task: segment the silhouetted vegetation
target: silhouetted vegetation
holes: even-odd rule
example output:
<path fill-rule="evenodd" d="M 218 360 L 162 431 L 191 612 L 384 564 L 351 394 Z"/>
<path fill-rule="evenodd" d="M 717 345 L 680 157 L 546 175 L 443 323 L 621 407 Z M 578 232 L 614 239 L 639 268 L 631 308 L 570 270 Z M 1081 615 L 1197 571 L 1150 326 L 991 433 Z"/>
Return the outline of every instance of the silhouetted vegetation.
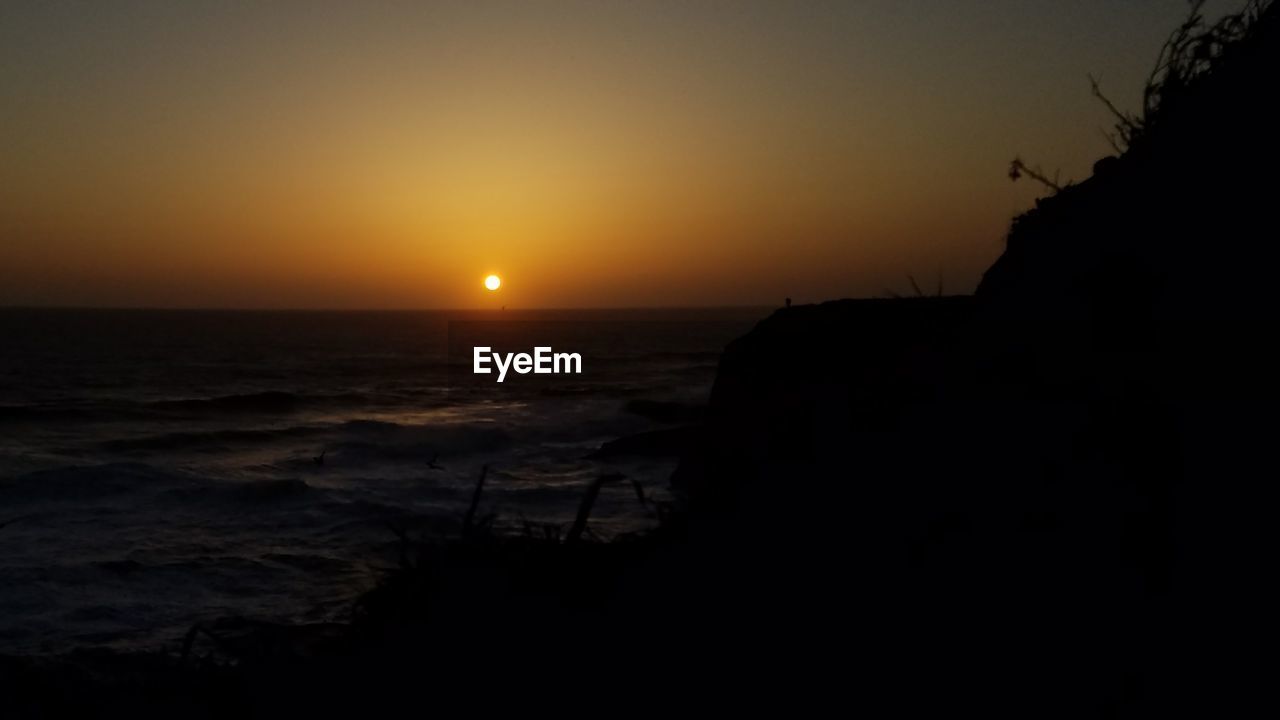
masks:
<path fill-rule="evenodd" d="M 1008 174 L 1011 180 L 1015 182 L 1025 176 L 1029 177 L 1054 192 L 1060 192 L 1063 188 L 1059 178 L 1061 172 L 1055 171 L 1053 178 L 1048 177 L 1039 166 L 1032 167 L 1027 165 L 1018 155 L 1011 162 Z"/>
<path fill-rule="evenodd" d="M 1100 78 L 1090 74 L 1089 79 L 1092 95 L 1099 100 L 1114 118 L 1113 129 L 1102 134 L 1118 156 L 1141 143 L 1144 137 L 1157 129 L 1165 115 L 1174 111 L 1195 86 L 1232 58 L 1236 49 L 1247 44 L 1257 30 L 1259 22 L 1272 0 L 1247 0 L 1243 8 L 1209 24 L 1203 14 L 1204 0 L 1189 0 L 1188 14 L 1166 40 L 1143 86 L 1141 112 L 1135 113 L 1122 110 L 1102 90 Z M 1051 176 L 1039 167 L 1029 165 L 1018 155 L 1010 163 L 1008 175 L 1013 182 L 1028 176 L 1055 194 L 1061 191 L 1072 182 L 1062 182 L 1058 171 Z"/>
<path fill-rule="evenodd" d="M 1271 4 L 1271 0 L 1248 0 L 1240 11 L 1226 15 L 1212 24 L 1207 24 L 1203 11 L 1205 0 L 1189 0 L 1189 14 L 1166 40 L 1144 85 L 1141 111 L 1137 114 L 1122 111 L 1102 92 L 1099 79 L 1089 76 L 1093 93 L 1115 117 L 1114 131 L 1106 134 L 1116 152 L 1123 152 L 1141 142 L 1144 136 L 1157 129 L 1164 115 L 1175 111 L 1184 98 L 1202 81 L 1225 63 L 1230 62 L 1236 49 L 1248 43 L 1256 30 L 1260 20 Z"/>

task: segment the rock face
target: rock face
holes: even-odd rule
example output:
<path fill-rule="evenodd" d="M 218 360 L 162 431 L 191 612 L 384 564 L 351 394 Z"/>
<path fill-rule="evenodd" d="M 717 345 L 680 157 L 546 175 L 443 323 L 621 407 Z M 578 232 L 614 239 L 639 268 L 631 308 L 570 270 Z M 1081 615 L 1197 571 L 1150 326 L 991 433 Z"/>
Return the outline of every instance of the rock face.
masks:
<path fill-rule="evenodd" d="M 672 483 L 687 497 L 692 519 L 730 563 L 745 556 L 758 574 L 788 580 L 768 601 L 794 607 L 797 595 L 827 633 L 856 606 L 898 631 L 883 642 L 926 642 L 932 660 L 947 664 L 945 648 L 996 647 L 1011 665 L 1039 663 L 1046 673 L 1086 670 L 1079 701 L 1096 708 L 1132 693 L 1176 704 L 1231 619 L 1203 620 L 1205 610 L 1255 572 L 1267 501 L 1256 467 L 1270 466 L 1255 416 L 1266 369 L 1261 360 L 1273 304 L 1259 270 L 1272 268 L 1279 116 L 1273 101 L 1280 68 L 1276 13 L 1271 8 L 1212 74 L 1188 88 L 1127 153 L 1099 164 L 1093 177 L 1043 200 L 1013 223 L 1006 251 L 987 272 L 974 297 L 844 301 L 780 310 L 726 349 L 712 395 L 702 442 L 684 457 Z M 843 628 L 865 642 L 876 633 L 856 623 Z"/>
<path fill-rule="evenodd" d="M 748 501 L 756 492 L 771 494 L 769 483 L 779 476 L 796 476 L 788 485 L 803 493 L 821 488 L 826 479 L 801 476 L 806 465 L 826 461 L 850 471 L 865 463 L 852 446 L 856 437 L 891 432 L 903 426 L 919 408 L 935 401 L 944 384 L 946 347 L 972 313 L 976 301 L 968 297 L 848 300 L 779 310 L 725 350 L 713 389 L 706 426 L 710 430 L 701 446 L 685 457 L 672 482 L 687 494 L 696 512 L 720 513 L 738 510 L 737 503 Z"/>

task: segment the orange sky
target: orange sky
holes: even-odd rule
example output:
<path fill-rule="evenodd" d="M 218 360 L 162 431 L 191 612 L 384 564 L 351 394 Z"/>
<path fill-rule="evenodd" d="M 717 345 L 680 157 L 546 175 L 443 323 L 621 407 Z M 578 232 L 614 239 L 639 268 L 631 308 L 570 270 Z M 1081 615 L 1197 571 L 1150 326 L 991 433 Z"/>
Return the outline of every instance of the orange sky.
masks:
<path fill-rule="evenodd" d="M 949 290 L 968 291 L 1000 249 L 1009 218 L 1034 198 L 1035 186 L 1009 183 L 1004 170 L 1015 153 L 1079 179 L 1107 148 L 1098 131 L 1108 118 L 1089 96 L 1086 73 L 1100 73 L 1120 104 L 1132 107 L 1149 63 L 1185 5 L 1178 0 L 1113 3 L 1004 0 L 979 4 L 835 3 L 285 3 L 266 8 L 228 3 L 5 3 L 0 14 L 0 304 L 183 307 L 554 307 L 775 304 L 787 294 L 802 302 L 906 290 L 909 273 L 931 288 L 941 272 Z M 487 295 L 480 281 L 493 271 L 505 278 L 501 292 Z"/>

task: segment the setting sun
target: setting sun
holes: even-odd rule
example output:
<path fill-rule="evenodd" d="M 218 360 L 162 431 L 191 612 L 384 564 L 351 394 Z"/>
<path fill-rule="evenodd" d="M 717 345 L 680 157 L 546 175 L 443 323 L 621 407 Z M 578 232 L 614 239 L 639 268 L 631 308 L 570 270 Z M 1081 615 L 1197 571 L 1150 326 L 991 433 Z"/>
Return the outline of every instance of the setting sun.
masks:
<path fill-rule="evenodd" d="M 490 275 L 485 278 L 484 282 L 485 288 L 491 291 L 495 291 L 499 289 L 501 285 L 501 278 L 496 275 Z"/>

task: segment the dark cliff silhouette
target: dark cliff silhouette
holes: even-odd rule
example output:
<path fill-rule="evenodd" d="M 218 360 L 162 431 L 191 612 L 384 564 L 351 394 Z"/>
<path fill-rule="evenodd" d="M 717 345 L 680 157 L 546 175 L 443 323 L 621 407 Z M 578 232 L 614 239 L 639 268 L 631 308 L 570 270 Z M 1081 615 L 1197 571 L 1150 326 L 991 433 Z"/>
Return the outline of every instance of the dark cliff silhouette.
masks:
<path fill-rule="evenodd" d="M 705 447 L 685 460 L 678 475 L 696 514 L 711 517 L 715 535 L 754 558 L 775 558 L 765 575 L 789 577 L 784 591 L 837 598 L 809 631 L 830 634 L 830 617 L 850 619 L 846 640 L 901 656 L 902 668 L 932 668 L 931 681 L 950 677 L 982 697 L 1016 699 L 1068 715 L 1183 710 L 1195 701 L 1220 710 L 1238 695 L 1214 689 L 1250 676 L 1218 658 L 1240 659 L 1235 643 L 1257 630 L 1246 608 L 1260 558 L 1271 492 L 1255 468 L 1268 465 L 1258 412 L 1266 375 L 1261 361 L 1273 303 L 1261 273 L 1271 266 L 1279 118 L 1270 89 L 1280 78 L 1280 21 L 1268 3 L 1255 3 L 1217 26 L 1183 25 L 1160 57 L 1142 117 L 1122 116 L 1123 154 L 1098 162 L 1092 178 L 1060 188 L 1013 222 L 1006 251 L 988 271 L 974 297 L 828 303 L 773 316 L 727 350 L 713 393 Z M 780 538 L 793 549 L 773 555 Z M 778 486 L 794 488 L 780 501 Z"/>

